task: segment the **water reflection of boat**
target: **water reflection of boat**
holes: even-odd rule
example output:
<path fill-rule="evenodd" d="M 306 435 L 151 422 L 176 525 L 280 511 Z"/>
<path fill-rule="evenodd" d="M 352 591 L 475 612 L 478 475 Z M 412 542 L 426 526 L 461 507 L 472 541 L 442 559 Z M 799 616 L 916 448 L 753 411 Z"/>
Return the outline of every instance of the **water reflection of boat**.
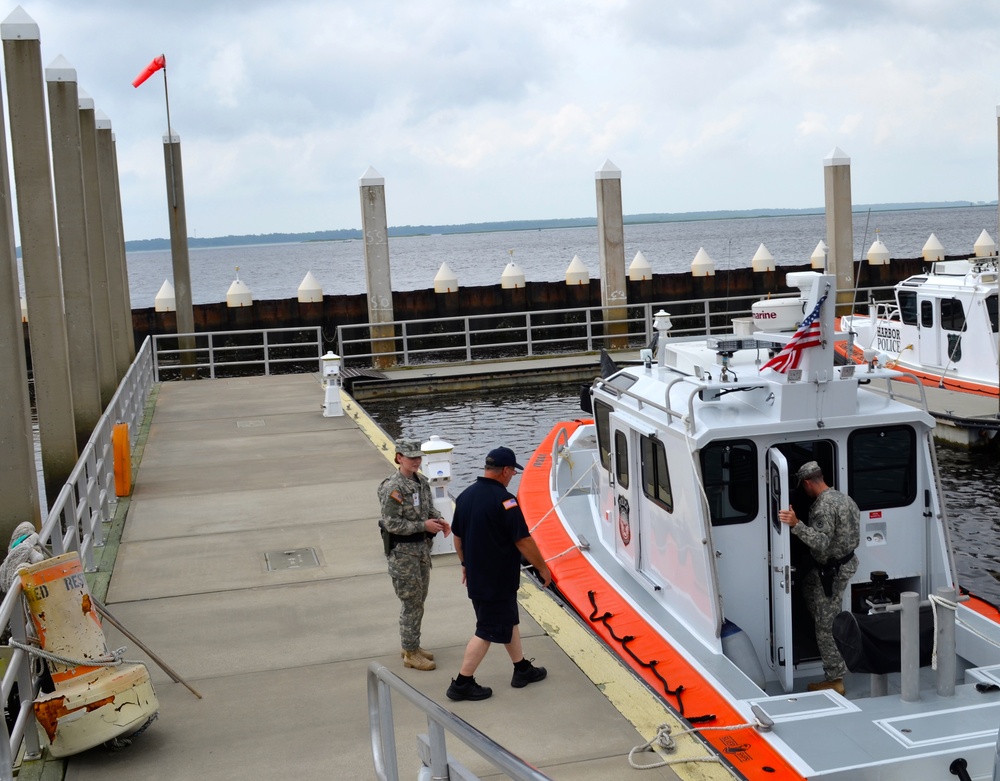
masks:
<path fill-rule="evenodd" d="M 801 289 L 801 312 L 818 312 L 813 329 L 685 341 L 665 338 L 670 318 L 658 317 L 659 345 L 639 364 L 596 381 L 589 393 L 594 418 L 557 425 L 533 455 L 521 480 L 518 497 L 537 541 L 553 571 L 555 587 L 597 634 L 681 716 L 700 732 L 719 758 L 746 778 L 939 779 L 963 762 L 973 778 L 992 773 L 1000 712 L 1000 629 L 995 608 L 979 599 L 954 602 L 955 569 L 945 509 L 938 486 L 930 415 L 865 387 L 872 379 L 895 385 L 902 375 L 878 366 L 834 366 L 833 277 L 807 272 L 789 276 L 789 286 Z M 849 632 L 839 640 L 866 653 L 851 654 L 845 695 L 806 688 L 823 677 L 811 624 L 796 587 L 800 557 L 776 511 L 792 504 L 800 518 L 808 514 L 791 476 L 808 460 L 821 464 L 830 484 L 852 496 L 861 509 L 860 565 L 845 594 L 842 617 L 863 632 L 873 620 L 899 626 L 900 606 L 907 603 L 905 622 L 930 613 L 937 626 L 936 670 L 918 665 L 929 649 L 912 632 L 882 646 Z M 761 364 L 780 350 L 789 356 L 782 374 Z"/>
<path fill-rule="evenodd" d="M 926 387 L 928 408 L 939 421 L 939 436 L 963 444 L 973 444 L 993 438 L 1000 429 L 1000 394 L 998 390 L 998 261 L 994 253 L 992 257 L 935 262 L 928 273 L 912 276 L 896 285 L 894 300 L 890 302 L 872 302 L 867 315 L 850 315 L 841 319 L 841 328 L 855 334 L 851 359 L 860 364 L 874 360 L 911 373 Z M 847 358 L 847 344 L 842 342 L 837 348 Z"/>

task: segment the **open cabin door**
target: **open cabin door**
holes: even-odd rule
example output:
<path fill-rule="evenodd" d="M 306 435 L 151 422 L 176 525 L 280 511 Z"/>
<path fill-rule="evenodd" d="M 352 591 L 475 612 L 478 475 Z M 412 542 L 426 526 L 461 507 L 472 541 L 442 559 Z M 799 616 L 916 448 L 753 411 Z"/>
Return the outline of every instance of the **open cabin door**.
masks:
<path fill-rule="evenodd" d="M 778 510 L 790 507 L 790 474 L 785 456 L 776 449 L 770 448 L 767 455 L 767 482 L 768 498 L 770 623 L 771 627 L 769 663 L 786 692 L 792 691 L 794 679 L 792 609 L 792 578 L 794 570 L 791 558 L 791 536 L 789 527 L 781 523 L 778 517 Z"/>

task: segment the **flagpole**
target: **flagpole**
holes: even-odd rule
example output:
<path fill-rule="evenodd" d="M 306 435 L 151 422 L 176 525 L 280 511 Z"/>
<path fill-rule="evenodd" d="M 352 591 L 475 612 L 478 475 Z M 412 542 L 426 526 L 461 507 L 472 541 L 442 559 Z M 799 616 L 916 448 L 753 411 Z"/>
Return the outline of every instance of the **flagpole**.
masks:
<path fill-rule="evenodd" d="M 172 206 L 175 210 L 177 206 L 176 181 L 173 152 L 173 138 L 172 127 L 170 118 L 168 89 L 167 70 L 165 55 L 161 54 L 164 60 L 163 70 L 165 102 L 167 125 L 167 135 L 170 159 L 171 191 Z"/>

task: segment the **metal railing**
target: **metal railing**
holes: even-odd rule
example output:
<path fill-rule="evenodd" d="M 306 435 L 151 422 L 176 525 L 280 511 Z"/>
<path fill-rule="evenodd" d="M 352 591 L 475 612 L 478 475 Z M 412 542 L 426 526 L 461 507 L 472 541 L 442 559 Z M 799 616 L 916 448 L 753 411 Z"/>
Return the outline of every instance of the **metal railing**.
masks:
<path fill-rule="evenodd" d="M 478 778 L 448 754 L 445 741 L 446 730 L 513 781 L 550 781 L 550 777 L 542 773 L 451 712 L 445 709 L 415 689 L 378 662 L 372 662 L 368 667 L 367 682 L 371 744 L 376 776 L 379 781 L 400 781 L 392 706 L 392 693 L 398 694 L 427 715 L 428 735 L 420 735 L 423 766 L 431 769 L 428 778 L 473 781 Z"/>
<path fill-rule="evenodd" d="M 671 337 L 696 336 L 731 333 L 733 318 L 752 317 L 752 304 L 760 300 L 760 294 L 648 303 L 459 316 L 441 318 L 340 325 L 337 329 L 337 343 L 343 365 L 363 366 L 388 361 L 400 366 L 424 365 L 500 358 L 593 352 L 601 348 L 633 349 L 646 345 L 651 334 L 655 313 L 662 309 L 670 313 L 672 324 Z M 794 292 L 772 296 L 776 298 L 794 297 Z M 872 288 L 879 292 L 893 288 Z"/>
<path fill-rule="evenodd" d="M 299 327 L 237 331 L 214 331 L 180 334 L 162 334 L 152 336 L 154 376 L 156 382 L 172 379 L 207 377 L 214 379 L 223 372 L 229 376 L 249 373 L 247 367 L 261 367 L 264 375 L 272 375 L 272 369 L 290 365 L 310 366 L 309 370 L 319 370 L 323 349 L 322 326 Z"/>
<path fill-rule="evenodd" d="M 47 547 L 53 557 L 72 551 L 78 552 L 85 570 L 94 571 L 94 548 L 103 545 L 102 524 L 113 519 L 113 506 L 116 502 L 112 432 L 117 423 L 127 423 L 132 444 L 136 442 L 145 411 L 145 403 L 153 384 L 152 340 L 147 338 L 95 428 L 76 465 L 45 516 L 38 535 L 40 544 Z M 13 761 L 23 741 L 27 760 L 40 757 L 40 744 L 34 721 L 33 700 L 38 691 L 38 681 L 32 675 L 29 654 L 21 649 L 12 649 L 0 686 L 0 701 L 9 705 L 15 684 L 20 702 L 12 728 L 0 733 L 0 781 L 13 780 Z M 20 579 L 15 579 L 0 605 L 0 626 L 5 628 L 13 640 L 26 643 L 27 621 L 22 604 Z"/>

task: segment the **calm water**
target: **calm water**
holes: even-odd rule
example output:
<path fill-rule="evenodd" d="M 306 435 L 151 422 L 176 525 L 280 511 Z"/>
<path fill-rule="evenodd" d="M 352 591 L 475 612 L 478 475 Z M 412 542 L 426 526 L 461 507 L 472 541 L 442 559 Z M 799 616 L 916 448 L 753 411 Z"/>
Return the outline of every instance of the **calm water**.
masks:
<path fill-rule="evenodd" d="M 561 281 L 574 255 L 579 256 L 593 278 L 599 278 L 597 227 L 390 238 L 391 283 L 396 291 L 433 288 L 433 277 L 446 261 L 463 287 L 497 284 L 511 258 L 521 267 L 528 281 Z M 237 273 L 258 300 L 292 298 L 305 275 L 311 270 L 327 295 L 366 293 L 361 240 L 190 250 L 190 267 L 193 303 L 221 302 Z M 807 263 L 818 242 L 826 236 L 824 215 L 698 221 L 624 226 L 626 264 L 641 250 L 655 273 L 687 271 L 700 247 L 704 247 L 719 269 L 748 267 L 760 243 L 765 244 L 779 266 Z M 997 206 L 955 208 L 863 213 L 854 214 L 855 257 L 864 257 L 878 233 L 894 258 L 917 258 L 932 231 L 950 254 L 969 254 L 982 229 L 997 238 Z M 150 308 L 163 281 L 172 278 L 170 251 L 129 253 L 128 258 L 131 301 L 134 308 Z"/>
<path fill-rule="evenodd" d="M 391 436 L 425 439 L 434 433 L 455 445 L 451 493 L 456 495 L 480 474 L 482 461 L 488 451 L 501 444 L 513 448 L 522 465 L 541 440 L 557 422 L 580 416 L 578 385 L 470 394 L 442 394 L 431 397 L 366 403 L 365 408 Z M 997 488 L 997 476 L 1000 460 L 998 453 L 975 453 L 939 446 L 937 451 L 951 522 L 956 561 L 961 585 L 995 603 L 1000 603 L 1000 492 Z M 518 477 L 510 488 L 516 494 Z"/>

